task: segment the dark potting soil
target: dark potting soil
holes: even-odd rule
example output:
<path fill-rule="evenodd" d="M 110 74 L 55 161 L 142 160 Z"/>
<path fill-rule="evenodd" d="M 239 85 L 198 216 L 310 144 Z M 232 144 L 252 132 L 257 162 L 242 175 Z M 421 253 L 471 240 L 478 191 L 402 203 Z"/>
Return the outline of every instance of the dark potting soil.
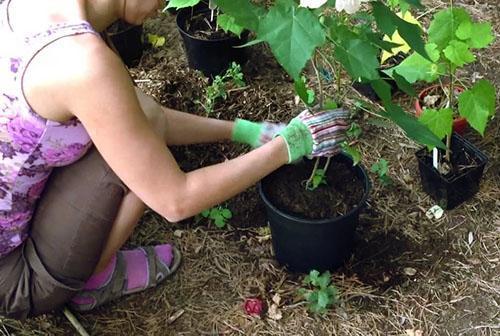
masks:
<path fill-rule="evenodd" d="M 302 164 L 300 168 L 295 165 L 288 165 L 281 168 L 273 174 L 272 184 L 266 191 L 267 196 L 272 204 L 282 211 L 302 218 L 311 219 L 324 219 L 337 217 L 345 214 L 358 205 L 363 196 L 364 190 L 363 181 L 353 173 L 349 163 L 332 161 L 327 171 L 326 181 L 328 185 L 323 185 L 312 191 L 305 189 L 305 182 L 309 177 L 312 171 L 313 165 L 312 161 Z"/>
<path fill-rule="evenodd" d="M 185 29 L 188 34 L 197 38 L 207 40 L 215 40 L 227 38 L 231 36 L 231 34 L 225 33 L 221 28 L 217 29 L 216 22 L 217 17 L 215 14 L 213 17 L 213 21 L 210 20 L 211 16 L 210 11 L 205 11 L 205 12 L 193 14 L 192 18 L 186 22 L 186 26 Z"/>

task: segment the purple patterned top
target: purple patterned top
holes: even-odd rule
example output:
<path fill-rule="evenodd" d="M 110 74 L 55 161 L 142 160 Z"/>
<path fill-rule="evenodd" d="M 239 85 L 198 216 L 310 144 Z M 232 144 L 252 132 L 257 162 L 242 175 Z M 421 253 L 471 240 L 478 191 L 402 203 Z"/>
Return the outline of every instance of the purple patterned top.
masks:
<path fill-rule="evenodd" d="M 22 244 L 28 235 L 29 225 L 36 203 L 40 196 L 53 167 L 71 164 L 83 156 L 91 144 L 90 138 L 83 126 L 77 119 L 62 123 L 44 119 L 31 108 L 25 98 L 23 90 L 23 78 L 26 67 L 38 51 L 59 38 L 84 33 L 96 33 L 87 22 L 57 24 L 30 34 L 22 34 L 12 31 L 8 15 L 9 0 L 0 0 L 0 40 L 2 44 L 0 51 L 0 227 L 0 259 Z"/>

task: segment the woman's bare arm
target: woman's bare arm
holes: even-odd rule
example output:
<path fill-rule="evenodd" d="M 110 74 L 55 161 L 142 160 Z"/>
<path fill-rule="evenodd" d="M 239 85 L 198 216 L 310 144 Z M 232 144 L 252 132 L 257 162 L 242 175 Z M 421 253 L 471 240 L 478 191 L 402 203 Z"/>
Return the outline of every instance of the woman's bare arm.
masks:
<path fill-rule="evenodd" d="M 142 111 L 131 81 L 122 64 L 105 46 L 89 43 L 87 47 L 74 55 L 74 63 L 79 67 L 71 67 L 66 71 L 71 71 L 71 82 L 66 85 L 59 94 L 62 104 L 81 120 L 101 154 L 121 179 L 150 207 L 171 221 L 177 221 L 195 214 L 209 207 L 224 201 L 252 185 L 271 172 L 287 162 L 288 156 L 285 142 L 279 137 L 259 148 L 235 159 L 187 173 L 182 172 L 161 137 L 156 134 Z"/>

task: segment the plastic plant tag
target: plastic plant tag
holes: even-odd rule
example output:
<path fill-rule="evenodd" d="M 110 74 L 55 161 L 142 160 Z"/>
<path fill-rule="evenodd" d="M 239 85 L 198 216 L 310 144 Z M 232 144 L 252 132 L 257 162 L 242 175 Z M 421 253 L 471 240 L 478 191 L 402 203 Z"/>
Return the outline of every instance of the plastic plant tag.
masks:
<path fill-rule="evenodd" d="M 433 148 L 433 167 L 437 170 L 439 171 L 439 155 L 438 150 L 437 148 Z"/>
<path fill-rule="evenodd" d="M 426 213 L 426 215 L 429 219 L 436 218 L 434 219 L 439 219 L 443 217 L 444 211 L 440 206 L 436 205 L 435 205 L 429 209 Z"/>

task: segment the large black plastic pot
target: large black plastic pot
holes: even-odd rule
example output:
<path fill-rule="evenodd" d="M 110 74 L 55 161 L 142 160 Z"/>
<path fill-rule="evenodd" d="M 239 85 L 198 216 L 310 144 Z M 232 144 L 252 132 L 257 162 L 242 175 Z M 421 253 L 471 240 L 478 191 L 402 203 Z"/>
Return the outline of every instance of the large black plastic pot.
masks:
<path fill-rule="evenodd" d="M 200 71 L 206 76 L 212 78 L 224 72 L 230 65 L 234 61 L 242 66 L 248 59 L 246 48 L 234 48 L 246 43 L 248 35 L 248 31 L 244 31 L 239 38 L 233 35 L 227 37 L 216 39 L 203 39 L 190 35 L 187 30 L 187 24 L 192 16 L 203 13 L 210 17 L 210 10 L 203 9 L 197 11 L 190 8 L 179 9 L 176 19 L 177 26 L 183 40 L 189 66 Z"/>
<path fill-rule="evenodd" d="M 357 206 L 342 216 L 317 220 L 304 219 L 281 211 L 271 203 L 267 195 L 269 188 L 273 188 L 273 181 L 276 175 L 280 174 L 281 168 L 266 177 L 258 184 L 258 189 L 265 206 L 269 225 L 271 230 L 273 248 L 277 261 L 293 272 L 308 272 L 313 269 L 320 271 L 334 270 L 343 264 L 349 257 L 353 250 L 355 229 L 358 223 L 360 211 L 365 207 L 371 184 L 365 169 L 360 165 L 352 166 L 352 160 L 344 154 L 340 154 L 331 159 L 343 162 L 348 162 L 355 175 L 363 181 L 364 191 L 363 195 Z M 310 169 L 312 165 L 299 164 L 296 169 Z M 335 171 L 331 169 L 327 172 L 334 178 Z"/>
<path fill-rule="evenodd" d="M 431 154 L 424 148 L 416 152 L 423 190 L 428 194 L 444 209 L 452 209 L 469 199 L 478 191 L 484 168 L 488 160 L 487 156 L 471 143 L 460 135 L 454 133 L 452 137 L 451 148 L 452 153 L 451 160 L 455 167 L 463 167 L 447 175 L 443 176 L 433 167 Z"/>
<path fill-rule="evenodd" d="M 140 60 L 142 56 L 144 48 L 143 41 L 143 25 L 131 25 L 121 20 L 114 23 L 111 27 L 107 29 L 107 33 L 111 41 L 118 52 L 123 62 L 129 67 L 136 66 Z"/>

